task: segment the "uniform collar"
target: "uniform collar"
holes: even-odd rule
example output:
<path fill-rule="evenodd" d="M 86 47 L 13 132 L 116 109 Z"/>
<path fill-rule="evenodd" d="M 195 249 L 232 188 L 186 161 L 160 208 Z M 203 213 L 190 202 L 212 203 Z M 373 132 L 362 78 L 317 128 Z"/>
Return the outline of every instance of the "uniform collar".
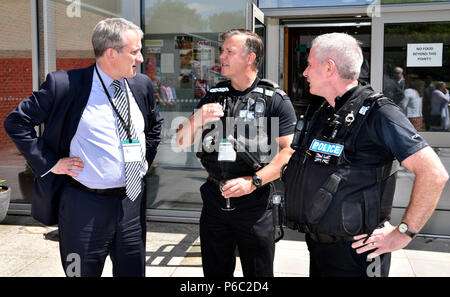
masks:
<path fill-rule="evenodd" d="M 335 108 L 336 112 L 338 110 L 352 97 L 355 92 L 359 87 L 359 85 L 348 90 L 341 96 L 337 96 L 335 99 Z"/>
<path fill-rule="evenodd" d="M 230 92 L 234 95 L 239 96 L 243 96 L 247 94 L 251 91 L 256 87 L 260 80 L 261 79 L 257 76 L 251 86 L 246 89 L 247 90 L 242 91 L 236 90 L 230 85 Z"/>

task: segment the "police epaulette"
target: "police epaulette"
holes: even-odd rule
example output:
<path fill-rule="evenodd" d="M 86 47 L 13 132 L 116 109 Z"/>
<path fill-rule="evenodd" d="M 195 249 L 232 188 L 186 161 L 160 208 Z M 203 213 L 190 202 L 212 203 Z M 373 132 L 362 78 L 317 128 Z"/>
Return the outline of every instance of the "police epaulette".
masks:
<path fill-rule="evenodd" d="M 229 88 L 228 87 L 225 87 L 221 88 L 213 88 L 208 91 L 212 93 L 225 92 L 229 91 Z"/>
<path fill-rule="evenodd" d="M 259 86 L 255 88 L 250 92 L 254 92 L 258 93 L 271 97 L 273 96 L 274 91 L 269 89 L 260 87 Z"/>
<path fill-rule="evenodd" d="M 267 87 L 274 89 L 275 92 L 280 95 L 283 99 L 288 98 L 286 93 L 280 88 L 278 84 L 270 80 L 266 79 L 261 79 L 258 84 L 258 86 L 262 86 Z M 273 91 L 270 95 L 271 96 L 273 95 Z M 268 95 L 267 92 L 266 95 Z"/>

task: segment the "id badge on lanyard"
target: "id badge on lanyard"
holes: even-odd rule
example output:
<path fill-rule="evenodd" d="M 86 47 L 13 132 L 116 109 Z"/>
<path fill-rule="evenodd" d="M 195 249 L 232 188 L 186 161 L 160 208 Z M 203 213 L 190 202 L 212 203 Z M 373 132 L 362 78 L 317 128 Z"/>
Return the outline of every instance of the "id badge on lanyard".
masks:
<path fill-rule="evenodd" d="M 234 162 L 236 159 L 236 152 L 233 147 L 233 146 L 230 142 L 225 139 L 221 139 L 223 140 L 219 143 L 219 148 L 218 161 L 223 161 Z"/>
<path fill-rule="evenodd" d="M 133 140 L 130 142 L 129 140 L 125 140 L 121 142 L 123 150 L 124 156 L 124 160 L 126 163 L 133 162 L 140 162 L 141 160 L 141 152 L 140 141 L 138 140 Z"/>

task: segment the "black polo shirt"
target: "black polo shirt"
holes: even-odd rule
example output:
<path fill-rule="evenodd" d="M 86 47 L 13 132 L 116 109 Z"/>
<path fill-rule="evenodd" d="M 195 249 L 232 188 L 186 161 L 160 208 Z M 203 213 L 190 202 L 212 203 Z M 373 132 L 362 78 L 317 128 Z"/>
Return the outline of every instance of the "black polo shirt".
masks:
<path fill-rule="evenodd" d="M 267 132 L 270 140 L 271 138 L 271 120 L 274 118 L 278 118 L 279 122 L 279 127 L 278 136 L 280 137 L 288 135 L 293 134 L 297 119 L 295 113 L 293 106 L 288 96 L 282 92 L 274 92 L 272 96 L 271 104 L 267 108 L 265 115 L 268 120 L 268 127 Z M 256 88 L 260 80 L 257 76 L 255 80 L 250 87 L 243 91 L 235 90 L 231 85 L 231 83 L 227 84 L 228 92 L 227 90 L 226 95 L 232 98 L 236 98 L 245 96 L 255 88 Z M 198 108 L 207 103 L 211 103 L 211 94 L 209 91 L 200 101 L 197 107 Z M 221 84 L 217 87 L 220 88 Z"/>
<path fill-rule="evenodd" d="M 399 107 L 392 102 L 383 105 L 375 104 L 363 124 L 357 136 L 355 144 L 355 152 L 350 152 L 345 150 L 347 159 L 352 165 L 376 167 L 391 161 L 395 158 L 400 162 L 429 144 L 418 133 L 411 123 Z M 357 86 L 349 90 L 344 94 L 336 99 L 334 108 L 328 104 L 320 111 L 317 124 L 323 127 L 333 115 L 340 108 L 351 98 L 361 86 Z"/>

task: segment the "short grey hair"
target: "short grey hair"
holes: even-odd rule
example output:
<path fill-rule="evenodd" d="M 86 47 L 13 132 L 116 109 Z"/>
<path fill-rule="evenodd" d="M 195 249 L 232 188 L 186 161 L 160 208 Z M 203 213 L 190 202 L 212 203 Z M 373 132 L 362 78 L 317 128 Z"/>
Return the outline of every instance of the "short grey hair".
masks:
<path fill-rule="evenodd" d="M 140 27 L 129 21 L 122 18 L 109 18 L 101 21 L 96 25 L 93 31 L 92 38 L 92 43 L 95 55 L 96 58 L 101 57 L 108 48 L 112 48 L 120 52 L 125 45 L 123 38 L 123 32 L 128 30 L 132 30 L 136 31 L 139 35 L 142 40 L 143 36 L 143 32 Z"/>
<path fill-rule="evenodd" d="M 330 33 L 317 36 L 312 43 L 312 47 L 315 47 L 315 58 L 321 63 L 322 63 L 329 59 L 333 60 L 336 65 L 339 74 L 342 78 L 347 79 L 354 80 L 358 79 L 363 61 L 363 54 L 360 45 L 361 43 L 351 36 L 345 33 Z"/>

